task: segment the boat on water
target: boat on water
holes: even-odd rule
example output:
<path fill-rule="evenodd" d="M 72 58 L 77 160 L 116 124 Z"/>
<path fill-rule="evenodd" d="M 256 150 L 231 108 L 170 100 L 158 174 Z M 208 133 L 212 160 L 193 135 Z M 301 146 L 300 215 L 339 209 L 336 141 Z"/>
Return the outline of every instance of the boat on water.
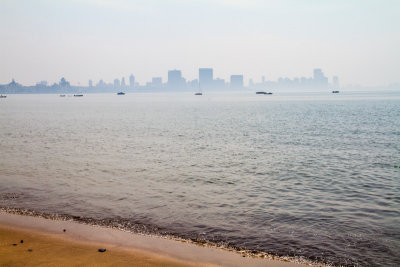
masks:
<path fill-rule="evenodd" d="M 202 95 L 202 93 L 200 92 L 198 92 L 193 95 Z"/>
<path fill-rule="evenodd" d="M 58 96 L 62 97 L 66 97 L 66 95 L 65 94 L 61 94 Z"/>
<path fill-rule="evenodd" d="M 117 95 L 125 95 L 125 93 L 123 92 L 118 92 Z"/>
<path fill-rule="evenodd" d="M 0 95 L 0 98 L 6 98 L 8 96 L 4 95 Z"/>
<path fill-rule="evenodd" d="M 337 90 L 333 90 L 332 93 L 339 93 L 339 91 Z"/>
<path fill-rule="evenodd" d="M 272 92 L 258 91 L 257 90 L 256 94 L 272 95 L 273 93 Z"/>
<path fill-rule="evenodd" d="M 74 97 L 83 97 L 83 94 L 74 94 Z"/>

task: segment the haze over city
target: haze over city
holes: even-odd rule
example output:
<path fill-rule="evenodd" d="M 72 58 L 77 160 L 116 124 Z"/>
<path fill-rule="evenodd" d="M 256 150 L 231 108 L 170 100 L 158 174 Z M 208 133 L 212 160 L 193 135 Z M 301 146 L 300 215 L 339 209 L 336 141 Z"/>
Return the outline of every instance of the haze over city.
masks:
<path fill-rule="evenodd" d="M 120 0 L 112 1 L 96 0 L 53 1 L 3 0 L 0 5 L 0 33 L 2 37 L 0 44 L 0 84 L 8 84 L 13 77 L 19 83 L 33 85 L 44 79 L 51 84 L 64 77 L 73 84 L 87 85 L 89 79 L 96 82 L 102 79 L 111 83 L 116 77 L 128 77 L 132 72 L 141 85 L 155 77 L 160 77 L 167 82 L 167 70 L 180 69 L 189 81 L 198 78 L 198 68 L 214 67 L 214 76 L 229 81 L 231 74 L 242 74 L 247 85 L 250 78 L 259 83 L 262 76 L 275 81 L 280 78 L 311 77 L 313 68 L 321 68 L 330 78 L 335 75 L 340 77 L 341 84 L 359 84 L 367 86 L 385 85 L 398 82 L 398 70 L 400 66 L 399 1 L 261 1 L 223 0 L 183 1 L 179 0 L 163 1 L 130 1 Z"/>

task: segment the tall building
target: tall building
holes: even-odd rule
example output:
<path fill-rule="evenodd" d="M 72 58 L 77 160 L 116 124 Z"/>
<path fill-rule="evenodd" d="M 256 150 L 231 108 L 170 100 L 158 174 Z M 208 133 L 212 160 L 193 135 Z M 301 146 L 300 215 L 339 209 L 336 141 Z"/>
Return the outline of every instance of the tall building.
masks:
<path fill-rule="evenodd" d="M 120 83 L 119 79 L 114 79 L 114 88 L 120 88 Z"/>
<path fill-rule="evenodd" d="M 333 76 L 332 83 L 333 89 L 338 90 L 339 88 L 339 80 L 338 76 Z"/>
<path fill-rule="evenodd" d="M 126 85 L 125 83 L 125 79 L 123 76 L 121 79 L 121 86 L 123 89 Z"/>
<path fill-rule="evenodd" d="M 235 89 L 242 89 L 243 87 L 243 75 L 231 75 L 230 78 L 230 88 Z"/>
<path fill-rule="evenodd" d="M 93 87 L 93 84 L 92 80 L 89 80 L 89 84 L 88 82 L 89 86 L 89 87 Z"/>
<path fill-rule="evenodd" d="M 169 88 L 174 89 L 178 89 L 184 87 L 185 81 L 182 76 L 182 74 L 180 70 L 169 70 L 168 73 L 168 81 L 167 83 Z"/>
<path fill-rule="evenodd" d="M 129 77 L 129 84 L 130 88 L 133 88 L 135 84 L 135 78 L 133 74 L 132 73 Z"/>
<path fill-rule="evenodd" d="M 199 68 L 199 81 L 200 87 L 205 88 L 209 88 L 213 87 L 213 69 L 211 68 Z"/>
<path fill-rule="evenodd" d="M 313 74 L 313 82 L 315 87 L 321 88 L 328 87 L 328 78 L 324 76 L 324 74 L 321 69 L 317 68 L 318 69 L 314 69 Z"/>

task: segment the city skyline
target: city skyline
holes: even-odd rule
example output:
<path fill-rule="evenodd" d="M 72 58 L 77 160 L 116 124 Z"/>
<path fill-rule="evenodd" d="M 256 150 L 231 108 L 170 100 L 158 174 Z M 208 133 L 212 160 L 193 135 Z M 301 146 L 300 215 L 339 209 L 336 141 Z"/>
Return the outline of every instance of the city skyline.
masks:
<path fill-rule="evenodd" d="M 265 74 L 269 80 L 276 80 L 280 77 L 309 77 L 309 71 L 317 66 L 341 78 L 342 84 L 380 85 L 400 82 L 397 71 L 400 67 L 400 38 L 398 33 L 400 2 L 388 0 L 383 2 L 354 0 L 350 1 L 339 0 L 332 2 L 303 0 L 299 1 L 285 0 L 281 1 L 205 0 L 184 1 L 180 0 L 137 0 L 133 1 L 119 0 L 112 1 L 102 0 L 51 1 L 5 0 L 0 2 L 0 33 L 2 37 L 0 44 L 1 57 L 0 72 L 0 84 L 9 83 L 12 78 L 24 84 L 34 84 L 39 80 L 46 80 L 50 83 L 58 82 L 65 75 L 72 84 L 86 84 L 89 76 L 94 82 L 100 79 L 111 81 L 117 77 L 135 74 L 136 80 L 142 83 L 156 77 L 168 80 L 165 70 L 182 69 L 186 78 L 192 81 L 197 76 L 198 66 L 214 66 L 218 71 L 220 79 L 229 80 L 231 73 L 239 73 L 256 81 Z"/>
<path fill-rule="evenodd" d="M 13 79 L 10 83 L 0 85 L 0 92 L 16 92 L 23 87 L 36 89 L 40 92 L 47 89 L 52 90 L 67 88 L 78 87 L 90 89 L 107 90 L 123 90 L 127 89 L 144 90 L 206 90 L 210 91 L 231 89 L 235 90 L 246 89 L 286 89 L 291 88 L 314 89 L 339 89 L 339 76 L 333 76 L 331 80 L 325 76 L 324 72 L 319 67 L 314 69 L 311 77 L 296 77 L 292 79 L 285 77 L 281 77 L 275 81 L 269 80 L 263 75 L 259 81 L 250 78 L 247 83 L 244 82 L 245 78 L 243 74 L 231 74 L 229 80 L 222 79 L 214 76 L 214 68 L 198 68 L 198 78 L 191 80 L 187 79 L 183 76 L 182 71 L 176 69 L 167 71 L 167 80 L 163 82 L 162 77 L 152 77 L 151 81 L 140 84 L 132 73 L 125 83 L 125 77 L 115 78 L 110 82 L 104 80 L 94 81 L 89 79 L 87 84 L 73 84 L 64 77 L 61 78 L 59 82 L 51 83 L 45 80 L 40 81 L 34 85 L 24 85 Z"/>

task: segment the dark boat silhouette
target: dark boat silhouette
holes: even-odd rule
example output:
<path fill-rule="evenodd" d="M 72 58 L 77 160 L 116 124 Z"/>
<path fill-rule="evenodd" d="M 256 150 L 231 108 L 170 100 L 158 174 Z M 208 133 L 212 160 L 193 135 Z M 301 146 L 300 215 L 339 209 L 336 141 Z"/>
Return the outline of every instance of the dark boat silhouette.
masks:
<path fill-rule="evenodd" d="M 74 94 L 74 97 L 83 97 L 83 94 Z"/>
<path fill-rule="evenodd" d="M 197 93 L 194 94 L 196 95 L 202 95 L 202 93 L 201 92 L 197 92 Z"/>
<path fill-rule="evenodd" d="M 6 98 L 8 96 L 4 95 L 0 95 L 0 98 Z"/>
<path fill-rule="evenodd" d="M 272 92 L 258 91 L 257 90 L 256 94 L 272 95 L 273 93 Z"/>
<path fill-rule="evenodd" d="M 334 91 L 331 92 L 333 93 L 339 93 L 339 91 L 338 90 L 334 90 Z"/>
<path fill-rule="evenodd" d="M 117 95 L 125 95 L 125 93 L 123 92 L 118 92 Z"/>

